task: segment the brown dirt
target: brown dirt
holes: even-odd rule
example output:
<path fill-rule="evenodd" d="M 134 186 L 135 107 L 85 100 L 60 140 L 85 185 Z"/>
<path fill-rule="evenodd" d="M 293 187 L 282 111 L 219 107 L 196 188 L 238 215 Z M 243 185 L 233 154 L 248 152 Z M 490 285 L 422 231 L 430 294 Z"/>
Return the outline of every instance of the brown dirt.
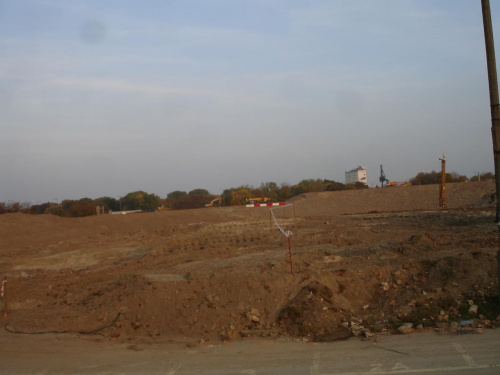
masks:
<path fill-rule="evenodd" d="M 257 336 L 282 337 L 305 337 L 328 341 L 351 336 L 361 324 L 365 331 L 391 330 L 406 322 L 434 327 L 446 322 L 467 318 L 468 300 L 473 299 L 483 320 L 496 318 L 496 312 L 489 302 L 497 292 L 496 253 L 498 242 L 494 220 L 494 184 L 490 182 L 452 184 L 447 187 L 448 210 L 438 210 L 438 186 L 373 189 L 358 191 L 312 193 L 291 199 L 292 206 L 273 210 L 279 225 L 292 232 L 293 276 L 290 271 L 287 238 L 271 223 L 269 208 L 230 207 L 124 215 L 106 215 L 73 219 L 44 215 L 9 214 L 0 216 L 0 275 L 7 278 L 5 304 L 7 315 L 3 320 L 7 330 L 34 333 L 61 331 L 78 332 L 95 331 L 107 338 L 135 343 L 228 341 Z"/>

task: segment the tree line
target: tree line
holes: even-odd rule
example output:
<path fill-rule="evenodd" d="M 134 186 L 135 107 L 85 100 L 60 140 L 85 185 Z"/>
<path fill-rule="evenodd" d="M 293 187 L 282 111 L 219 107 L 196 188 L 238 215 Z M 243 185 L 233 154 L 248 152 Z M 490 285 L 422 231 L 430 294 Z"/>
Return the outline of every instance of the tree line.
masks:
<path fill-rule="evenodd" d="M 104 197 L 95 199 L 85 198 L 77 200 L 64 200 L 60 203 L 48 202 L 33 205 L 28 202 L 16 202 L 0 203 L 0 214 L 19 212 L 31 214 L 51 214 L 66 217 L 79 217 L 95 215 L 99 212 L 109 213 L 113 211 L 129 211 L 133 210 L 146 211 L 151 211 L 159 209 L 167 209 L 176 210 L 201 208 L 219 196 L 212 194 L 206 189 L 199 188 L 187 192 L 178 190 L 168 193 L 164 199 L 157 195 L 141 191 L 131 192 L 120 198 Z M 354 184 L 346 184 L 330 180 L 319 179 L 305 179 L 294 185 L 283 183 L 279 185 L 274 182 L 261 183 L 260 187 L 255 187 L 248 185 L 225 189 L 220 196 L 220 203 L 224 206 L 231 206 L 244 205 L 252 198 L 268 198 L 274 202 L 282 202 L 299 195 L 312 192 L 335 191 L 362 189 L 369 188 L 365 184 L 358 182 Z M 446 183 L 458 183 L 470 181 L 479 181 L 494 180 L 495 176 L 490 172 L 476 175 L 469 179 L 463 175 L 453 172 L 446 174 Z M 408 181 L 413 185 L 439 184 L 441 177 L 441 172 L 431 171 L 433 172 L 421 172 Z"/>
<path fill-rule="evenodd" d="M 446 183 L 452 183 L 474 181 L 483 181 L 494 180 L 495 178 L 494 174 L 490 172 L 475 175 L 469 179 L 465 175 L 460 175 L 455 172 L 450 173 L 445 173 L 445 179 Z M 427 173 L 420 172 L 414 177 L 409 180 L 412 185 L 440 184 L 441 178 L 441 172 L 431 171 L 433 172 Z"/>

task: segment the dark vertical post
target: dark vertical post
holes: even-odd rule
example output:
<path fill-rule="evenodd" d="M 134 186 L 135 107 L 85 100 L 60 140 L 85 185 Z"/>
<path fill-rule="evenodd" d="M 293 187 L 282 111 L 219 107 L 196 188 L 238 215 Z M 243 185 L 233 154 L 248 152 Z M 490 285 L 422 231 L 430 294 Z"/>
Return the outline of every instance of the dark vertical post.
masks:
<path fill-rule="evenodd" d="M 439 204 L 440 208 L 445 208 L 446 206 L 446 163 L 445 156 L 443 153 L 443 158 L 440 158 L 441 162 L 441 172 L 440 185 Z"/>
<path fill-rule="evenodd" d="M 491 110 L 493 150 L 494 155 L 496 190 L 497 203 L 496 210 L 496 222 L 499 223 L 500 213 L 500 201 L 499 197 L 500 191 L 500 148 L 500 115 L 499 98 L 497 77 L 495 55 L 494 43 L 489 0 L 482 0 L 482 5 L 483 21 L 485 40 L 487 64 Z"/>
<path fill-rule="evenodd" d="M 7 318 L 7 286 L 7 276 L 4 276 L 4 279 L 1 284 L 1 289 L 0 296 L 1 296 L 0 300 L 2 307 L 3 313 L 3 317 L 6 318 Z"/>
<path fill-rule="evenodd" d="M 495 176 L 496 196 L 496 223 L 499 224 L 500 212 L 500 155 L 500 115 L 499 100 L 498 85 L 496 67 L 494 43 L 489 0 L 481 0 L 485 41 L 487 63 L 489 87 L 491 112 L 493 149 L 494 155 Z M 500 247 L 497 251 L 497 269 L 499 281 L 499 289 L 500 287 Z M 499 246 L 500 244 L 500 227 L 497 227 L 499 235 Z M 499 292 L 499 302 L 500 300 L 500 290 Z"/>

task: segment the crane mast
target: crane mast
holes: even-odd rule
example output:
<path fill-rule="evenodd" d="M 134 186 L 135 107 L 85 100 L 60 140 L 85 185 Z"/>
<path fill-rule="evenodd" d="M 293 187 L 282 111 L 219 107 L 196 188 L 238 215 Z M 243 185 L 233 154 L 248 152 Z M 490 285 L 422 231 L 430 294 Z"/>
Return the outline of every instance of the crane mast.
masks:
<path fill-rule="evenodd" d="M 385 172 L 384 174 L 382 163 L 380 166 L 380 175 L 379 180 L 381 183 L 382 189 L 384 186 L 384 182 L 388 182 L 389 181 L 386 177 Z"/>

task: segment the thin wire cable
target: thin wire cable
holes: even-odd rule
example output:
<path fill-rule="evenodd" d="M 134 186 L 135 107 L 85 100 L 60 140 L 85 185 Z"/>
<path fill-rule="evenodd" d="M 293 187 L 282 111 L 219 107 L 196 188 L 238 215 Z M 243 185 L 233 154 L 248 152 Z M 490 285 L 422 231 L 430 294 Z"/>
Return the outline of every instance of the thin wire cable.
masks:
<path fill-rule="evenodd" d="M 281 227 L 278 223 L 274 215 L 273 209 L 270 209 L 272 217 L 275 223 L 278 228 L 286 237 L 290 237 L 292 234 L 292 232 L 291 231 L 287 231 L 287 232 L 282 228 Z M 281 206 L 278 208 L 283 208 L 288 206 L 292 206 L 292 204 L 288 204 L 288 205 Z"/>

